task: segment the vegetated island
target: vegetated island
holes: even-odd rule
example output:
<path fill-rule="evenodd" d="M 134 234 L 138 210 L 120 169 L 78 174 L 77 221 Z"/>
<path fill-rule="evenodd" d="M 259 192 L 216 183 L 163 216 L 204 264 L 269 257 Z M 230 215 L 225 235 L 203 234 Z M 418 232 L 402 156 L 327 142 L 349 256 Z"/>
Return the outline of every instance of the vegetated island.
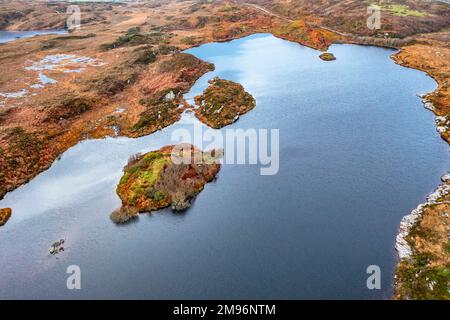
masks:
<path fill-rule="evenodd" d="M 9 219 L 11 217 L 12 211 L 10 208 L 2 208 L 4 209 L 0 209 L 0 226 L 2 226 L 6 224 L 6 223 Z"/>
<path fill-rule="evenodd" d="M 244 90 L 243 86 L 230 80 L 226 80 L 215 77 L 209 81 L 209 86 L 202 94 L 197 96 L 194 98 L 195 102 L 199 107 L 195 110 L 195 114 L 198 119 L 212 128 L 218 129 L 233 123 L 238 120 L 240 115 L 244 114 L 253 109 L 256 105 L 255 100 L 252 95 Z"/>
<path fill-rule="evenodd" d="M 325 61 L 332 61 L 336 60 L 336 57 L 331 53 L 330 53 L 326 52 L 328 53 L 323 53 L 318 57 L 321 59 Z"/>
<path fill-rule="evenodd" d="M 122 207 L 111 214 L 111 219 L 117 223 L 123 223 L 138 216 L 138 213 L 155 211 L 169 206 L 175 211 L 182 211 L 189 207 L 193 198 L 204 189 L 205 184 L 214 180 L 221 167 L 219 161 L 222 152 L 218 150 L 204 152 L 189 144 L 182 144 L 174 146 L 165 146 L 158 150 L 141 155 L 132 156 L 124 169 L 124 173 L 117 187 L 117 193 L 122 201 Z"/>

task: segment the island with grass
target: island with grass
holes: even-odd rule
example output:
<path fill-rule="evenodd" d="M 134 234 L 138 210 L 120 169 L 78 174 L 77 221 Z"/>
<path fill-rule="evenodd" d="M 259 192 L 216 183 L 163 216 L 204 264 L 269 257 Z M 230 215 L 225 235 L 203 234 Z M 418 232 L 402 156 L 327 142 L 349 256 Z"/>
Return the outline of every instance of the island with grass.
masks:
<path fill-rule="evenodd" d="M 175 211 L 181 211 L 186 209 L 190 206 L 191 202 L 204 188 L 205 184 L 214 180 L 220 169 L 220 159 L 221 151 L 215 150 L 204 152 L 189 144 L 182 144 L 174 146 L 165 146 L 158 150 L 147 153 L 143 155 L 139 154 L 131 157 L 124 169 L 124 173 L 117 187 L 117 193 L 122 201 L 122 207 L 111 214 L 111 219 L 117 223 L 123 223 L 138 216 L 138 213 L 155 211 L 163 208 L 170 207 Z"/>
<path fill-rule="evenodd" d="M 215 77 L 209 81 L 209 86 L 202 94 L 195 97 L 194 100 L 198 107 L 195 111 L 195 114 L 199 120 L 213 128 L 218 129 L 233 123 L 238 120 L 240 116 L 246 113 L 254 108 L 256 104 L 255 100 L 252 95 L 244 90 L 243 86 L 230 80 L 226 80 Z"/>
<path fill-rule="evenodd" d="M 318 57 L 321 59 L 325 61 L 332 61 L 336 60 L 336 57 L 331 53 L 325 52 L 327 53 L 323 53 Z"/>

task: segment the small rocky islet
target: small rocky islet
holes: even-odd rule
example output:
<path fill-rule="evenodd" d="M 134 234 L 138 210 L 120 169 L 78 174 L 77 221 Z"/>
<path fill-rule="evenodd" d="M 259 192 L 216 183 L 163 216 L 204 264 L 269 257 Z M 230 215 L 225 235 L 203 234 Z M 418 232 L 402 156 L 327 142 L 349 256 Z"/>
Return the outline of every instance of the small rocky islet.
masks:
<path fill-rule="evenodd" d="M 117 187 L 116 191 L 122 202 L 122 207 L 111 214 L 111 219 L 116 223 L 123 223 L 137 217 L 139 213 L 155 211 L 163 208 L 170 207 L 175 211 L 182 211 L 188 208 L 193 200 L 204 188 L 205 184 L 214 180 L 220 169 L 220 164 L 219 160 L 222 152 L 218 150 L 213 150 L 209 152 L 204 152 L 189 144 L 181 144 L 162 147 L 161 149 L 144 154 L 132 156 L 124 169 L 124 173 Z"/>
<path fill-rule="evenodd" d="M 144 154 L 138 154 L 131 157 L 124 169 L 124 173 L 117 187 L 116 191 L 122 202 L 122 206 L 111 214 L 111 219 L 116 223 L 124 223 L 136 217 L 143 212 L 150 212 L 169 207 L 175 211 L 182 211 L 188 208 L 197 194 L 201 192 L 206 184 L 215 178 L 220 169 L 219 160 L 222 154 L 222 150 L 214 150 L 207 152 L 199 150 L 190 144 L 182 144 L 162 147 L 161 149 Z M 210 127 L 218 129 L 237 121 L 240 115 L 244 114 L 253 109 L 256 104 L 252 95 L 245 91 L 243 86 L 232 81 L 215 77 L 209 81 L 209 86 L 202 94 L 195 97 L 194 99 L 197 106 L 194 111 L 197 118 Z M 181 162 L 176 159 L 183 159 Z"/>
<path fill-rule="evenodd" d="M 0 226 L 1 226 L 5 225 L 7 221 L 8 221 L 12 214 L 12 212 L 11 208 L 4 208 L 0 209 Z"/>
<path fill-rule="evenodd" d="M 55 255 L 64 251 L 65 249 L 64 247 L 65 239 L 61 239 L 58 241 L 54 242 L 51 246 L 49 250 L 49 252 L 51 255 Z"/>
<path fill-rule="evenodd" d="M 150 212 L 169 207 L 175 211 L 182 211 L 188 208 L 196 195 L 202 191 L 206 183 L 214 180 L 220 169 L 219 160 L 222 154 L 222 150 L 213 150 L 209 152 L 202 151 L 189 144 L 164 146 L 161 149 L 144 154 L 138 154 L 131 157 L 124 169 L 124 173 L 117 187 L 116 191 L 122 202 L 122 206 L 111 214 L 111 219 L 116 223 L 124 223 L 137 217 L 139 213 Z M 242 115 L 254 108 L 256 104 L 253 96 L 244 90 L 243 86 L 232 81 L 215 77 L 209 81 L 209 86 L 203 93 L 194 98 L 196 105 L 195 114 L 198 119 L 212 128 L 219 129 L 236 121 Z"/>
<path fill-rule="evenodd" d="M 323 53 L 318 57 L 324 61 L 332 61 L 336 60 L 336 56 L 335 58 L 334 54 L 327 52 Z"/>
<path fill-rule="evenodd" d="M 207 125 L 215 129 L 219 129 L 233 123 L 239 119 L 240 115 L 242 115 L 253 109 L 256 105 L 255 99 L 251 94 L 245 91 L 242 85 L 229 80 L 227 80 L 216 77 L 208 81 L 209 85 L 208 88 L 200 95 L 199 95 L 194 98 L 195 102 L 198 107 L 195 110 L 195 114 L 198 119 Z"/>

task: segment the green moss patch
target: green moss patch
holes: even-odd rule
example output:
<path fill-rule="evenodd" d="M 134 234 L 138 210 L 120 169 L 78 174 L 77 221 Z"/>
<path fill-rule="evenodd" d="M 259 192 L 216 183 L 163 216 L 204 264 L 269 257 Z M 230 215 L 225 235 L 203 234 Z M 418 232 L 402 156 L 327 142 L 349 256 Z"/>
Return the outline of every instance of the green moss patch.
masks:
<path fill-rule="evenodd" d="M 105 43 L 101 45 L 101 49 L 104 51 L 110 50 L 121 47 L 128 46 L 135 46 L 145 44 L 167 44 L 171 41 L 168 40 L 172 37 L 172 34 L 161 32 L 155 31 L 143 33 L 139 27 L 133 27 L 128 30 L 125 34 L 117 38 L 114 42 L 110 43 Z"/>
<path fill-rule="evenodd" d="M 396 16 L 413 17 L 425 17 L 429 15 L 426 13 L 411 9 L 411 8 L 406 5 L 394 4 L 385 4 L 383 5 L 373 5 L 373 7 L 378 8 L 383 11 L 387 12 Z"/>

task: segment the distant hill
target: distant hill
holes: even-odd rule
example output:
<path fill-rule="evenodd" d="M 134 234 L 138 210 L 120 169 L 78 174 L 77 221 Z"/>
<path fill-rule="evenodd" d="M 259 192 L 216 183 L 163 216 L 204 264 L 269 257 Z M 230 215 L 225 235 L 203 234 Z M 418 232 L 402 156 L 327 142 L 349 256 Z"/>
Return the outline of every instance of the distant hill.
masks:
<path fill-rule="evenodd" d="M 444 1 L 414 0 L 392 0 L 388 2 L 384 1 L 367 0 L 257 0 L 237 0 L 241 3 L 250 3 L 258 5 L 273 12 L 293 19 L 312 15 L 317 22 L 331 29 L 343 32 L 366 36 L 389 33 L 393 37 L 397 37 L 401 38 L 419 33 L 425 33 L 434 32 L 450 27 L 450 5 L 448 0 Z M 368 17 L 367 8 L 374 5 L 381 7 L 381 14 L 382 22 L 380 30 L 370 30 L 367 26 L 367 19 Z"/>

